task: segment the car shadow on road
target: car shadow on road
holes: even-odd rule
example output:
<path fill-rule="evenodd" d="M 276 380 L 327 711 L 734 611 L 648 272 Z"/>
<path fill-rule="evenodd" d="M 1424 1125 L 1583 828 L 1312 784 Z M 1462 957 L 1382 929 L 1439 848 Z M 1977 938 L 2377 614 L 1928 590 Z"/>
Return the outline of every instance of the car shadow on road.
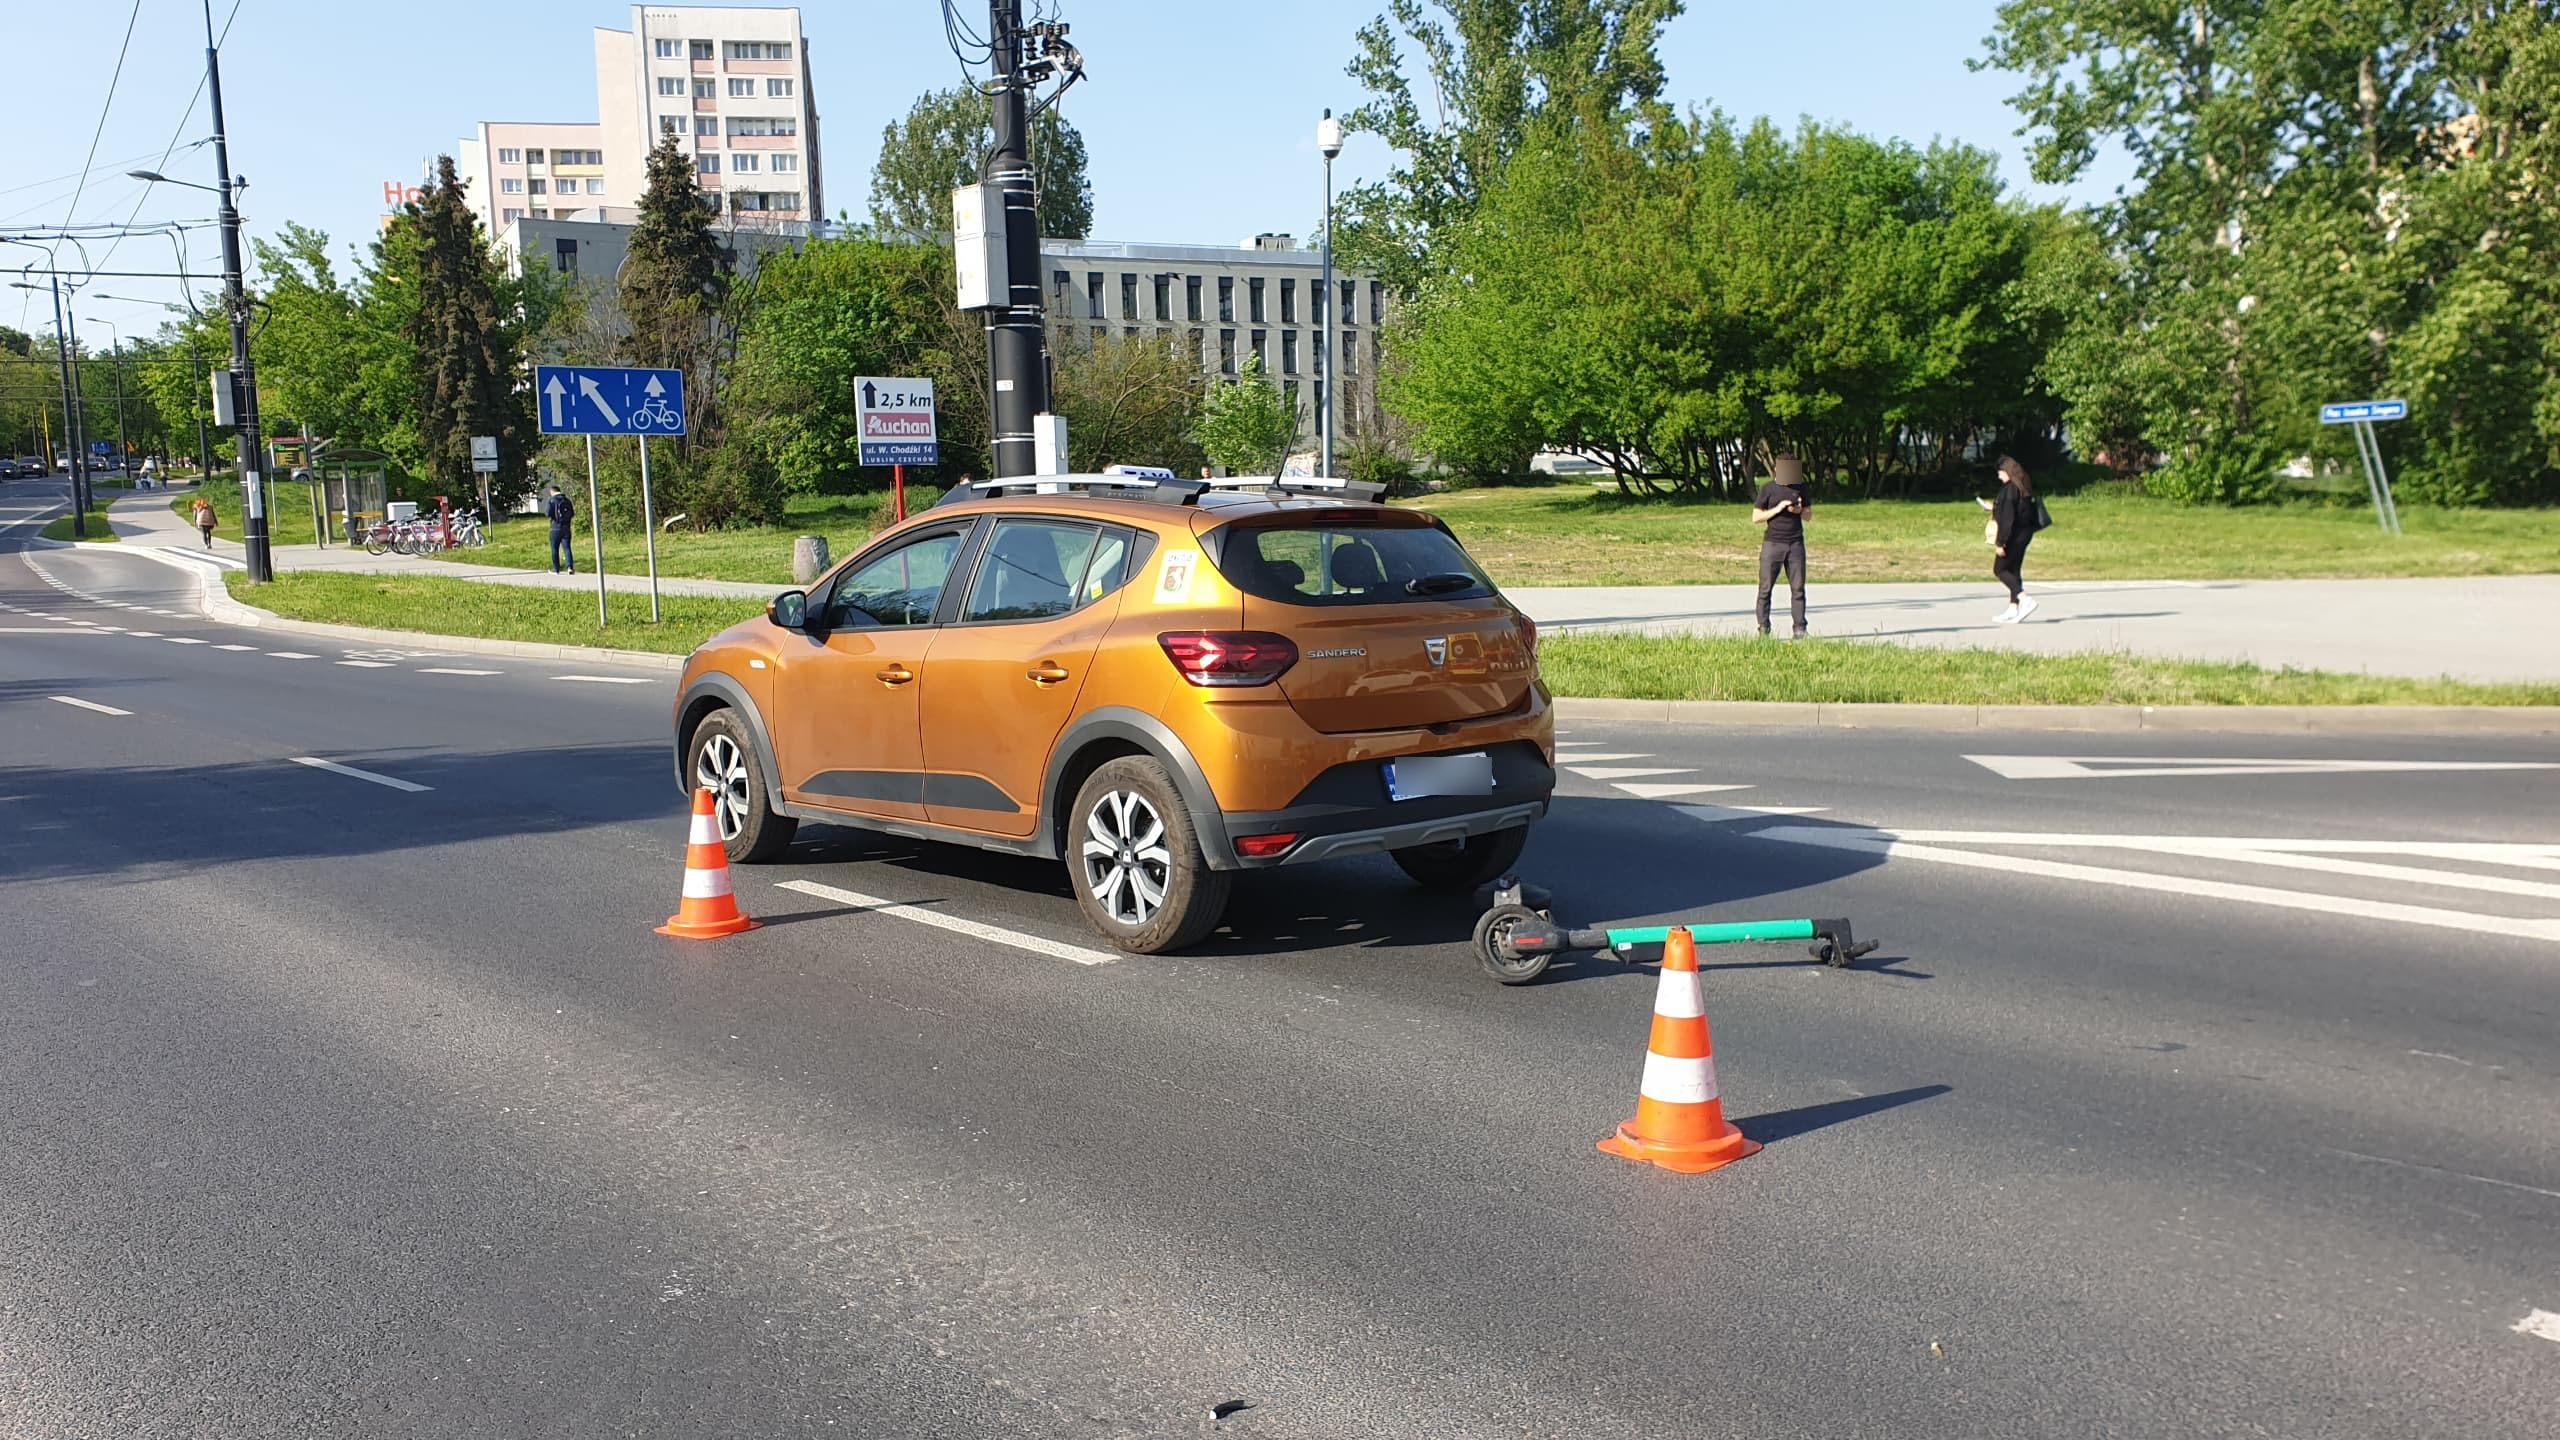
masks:
<path fill-rule="evenodd" d="M 1942 1083 L 1919 1086 L 1875 1095 L 1857 1097 L 1737 1118 L 1732 1122 L 1750 1138 L 1766 1146 L 1839 1124 L 1952 1092 L 1953 1087 Z"/>

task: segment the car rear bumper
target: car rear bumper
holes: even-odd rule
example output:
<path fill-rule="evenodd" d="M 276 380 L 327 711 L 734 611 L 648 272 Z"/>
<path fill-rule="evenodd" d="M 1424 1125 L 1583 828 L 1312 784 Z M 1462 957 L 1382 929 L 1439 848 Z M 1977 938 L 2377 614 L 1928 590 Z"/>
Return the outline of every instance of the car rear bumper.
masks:
<path fill-rule="evenodd" d="M 1226 814 L 1225 828 L 1238 868 L 1269 868 L 1460 840 L 1533 823 L 1545 814 L 1556 778 L 1542 748 L 1533 741 L 1517 740 L 1445 751 L 1452 754 L 1482 751 L 1493 760 L 1494 787 L 1491 795 L 1395 801 L 1387 795 L 1382 763 L 1374 761 L 1347 762 L 1326 770 L 1288 806 L 1276 811 Z M 1286 849 L 1272 856 L 1246 856 L 1237 842 L 1280 833 L 1299 837 Z"/>

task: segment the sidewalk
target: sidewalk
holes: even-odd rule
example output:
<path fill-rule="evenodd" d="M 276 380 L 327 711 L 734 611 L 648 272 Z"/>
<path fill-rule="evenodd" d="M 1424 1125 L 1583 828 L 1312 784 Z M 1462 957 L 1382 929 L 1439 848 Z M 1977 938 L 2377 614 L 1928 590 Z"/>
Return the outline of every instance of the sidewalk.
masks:
<path fill-rule="evenodd" d="M 2005 600 L 1994 583 L 1810 585 L 1810 623 L 1816 636 L 1882 640 L 1911 645 L 2007 649 L 2046 654 L 2100 651 L 2477 682 L 2560 682 L 2560 575 L 2426 579 L 2358 580 L 2028 582 L 2040 608 L 2026 623 L 2003 627 L 1990 621 Z M 1753 585 L 1517 588 L 1506 592 L 1550 634 L 1598 630 L 1662 634 L 1749 634 L 1755 629 Z M 273 551 L 278 572 L 416 574 L 593 593 L 595 578 L 366 554 L 360 549 L 280 544 Z M 167 508 L 168 491 L 118 500 L 109 518 L 125 541 L 203 555 L 193 528 Z M 765 600 L 780 586 L 694 579 L 663 579 L 662 594 Z M 233 569 L 244 563 L 237 539 L 216 535 L 211 557 Z M 646 576 L 614 573 L 606 581 L 614 592 L 646 592 Z M 1773 599 L 1775 626 L 1782 634 L 1788 623 L 1783 587 Z"/>

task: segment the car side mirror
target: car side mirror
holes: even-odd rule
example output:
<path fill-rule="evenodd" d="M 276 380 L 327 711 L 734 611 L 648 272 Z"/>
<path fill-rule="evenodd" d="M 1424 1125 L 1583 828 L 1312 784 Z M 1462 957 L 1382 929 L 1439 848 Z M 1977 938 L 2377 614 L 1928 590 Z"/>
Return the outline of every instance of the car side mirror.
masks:
<path fill-rule="evenodd" d="M 768 606 L 768 619 L 782 629 L 797 631 L 805 629 L 807 622 L 807 597 L 804 591 L 793 590 L 782 592 Z"/>

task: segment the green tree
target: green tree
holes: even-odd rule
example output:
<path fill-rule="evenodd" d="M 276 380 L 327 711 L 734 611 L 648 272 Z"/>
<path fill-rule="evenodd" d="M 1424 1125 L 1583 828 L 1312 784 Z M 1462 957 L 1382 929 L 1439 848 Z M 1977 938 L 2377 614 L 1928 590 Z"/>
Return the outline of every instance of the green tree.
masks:
<path fill-rule="evenodd" d="M 1431 271 L 1434 239 L 1469 215 L 1487 185 L 1540 123 L 1581 119 L 1626 124 L 1658 104 L 1666 78 L 1656 50 L 1661 29 L 1684 10 L 1681 0 L 1430 0 L 1390 0 L 1388 11 L 1360 29 L 1348 71 L 1369 97 L 1345 118 L 1348 129 L 1378 134 L 1397 154 L 1388 179 L 1344 192 L 1338 249 L 1353 268 L 1377 274 L 1408 293 Z M 1404 65 L 1407 50 L 1419 55 L 1430 100 L 1420 99 Z"/>
<path fill-rule="evenodd" d="M 1163 466 L 1183 475 L 1194 474 L 1207 460 L 1197 436 L 1205 409 L 1197 353 L 1184 343 L 1159 337 L 1120 337 L 1064 338 L 1055 351 L 1055 410 L 1067 419 L 1070 470 L 1089 473 L 1113 463 Z"/>
<path fill-rule="evenodd" d="M 465 495 L 477 492 L 479 478 L 472 470 L 471 439 L 476 436 L 496 437 L 501 469 L 490 479 L 494 502 L 506 506 L 527 489 L 529 450 L 536 440 L 531 387 L 526 383 L 521 322 L 505 277 L 465 198 L 450 157 L 439 157 L 435 179 L 413 211 L 415 232 L 414 275 L 397 278 L 415 286 L 415 312 L 408 317 L 407 334 L 413 346 L 422 478 L 442 493 Z"/>
<path fill-rule="evenodd" d="M 920 237 L 948 233 L 952 222 L 950 191 L 980 181 L 984 159 L 993 142 L 991 101 L 972 85 L 928 92 L 917 100 L 905 116 L 885 127 L 872 179 L 872 222 L 882 230 Z M 1030 142 L 1041 234 L 1051 238 L 1082 239 L 1090 233 L 1093 210 L 1086 143 L 1079 132 L 1051 107 L 1032 121 Z"/>
<path fill-rule="evenodd" d="M 1234 379 L 1213 380 L 1203 401 L 1195 428 L 1196 442 L 1211 461 L 1238 475 L 1276 475 L 1298 437 L 1298 413 L 1281 388 L 1265 375 L 1259 356 L 1249 356 Z"/>
<path fill-rule="evenodd" d="M 687 454 L 718 442 L 716 402 L 730 333 L 725 321 L 730 289 L 730 258 L 712 228 L 713 210 L 697 183 L 693 162 L 669 134 L 649 153 L 646 179 L 620 280 L 619 304 L 628 330 L 622 348 L 626 363 L 640 367 L 682 369 L 686 375 L 687 436 L 675 447 Z"/>

